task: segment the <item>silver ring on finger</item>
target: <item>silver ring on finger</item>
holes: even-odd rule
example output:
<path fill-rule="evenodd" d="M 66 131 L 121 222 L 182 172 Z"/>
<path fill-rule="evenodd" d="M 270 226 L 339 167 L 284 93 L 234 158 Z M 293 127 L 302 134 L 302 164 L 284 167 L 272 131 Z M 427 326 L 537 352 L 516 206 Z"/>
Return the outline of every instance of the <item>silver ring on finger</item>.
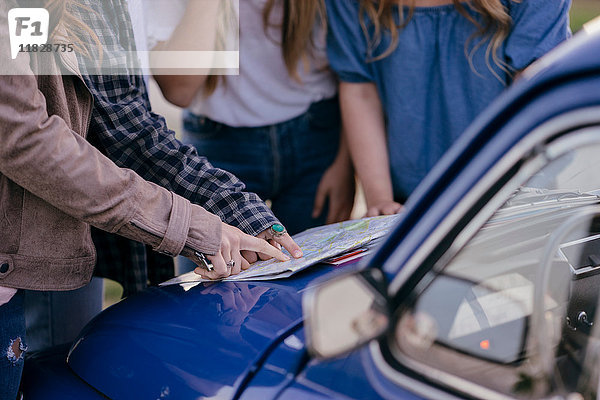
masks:
<path fill-rule="evenodd" d="M 230 261 L 226 263 L 227 267 L 231 268 L 235 267 L 236 262 L 234 262 L 236 261 L 232 259 L 231 261 L 230 259 Z"/>

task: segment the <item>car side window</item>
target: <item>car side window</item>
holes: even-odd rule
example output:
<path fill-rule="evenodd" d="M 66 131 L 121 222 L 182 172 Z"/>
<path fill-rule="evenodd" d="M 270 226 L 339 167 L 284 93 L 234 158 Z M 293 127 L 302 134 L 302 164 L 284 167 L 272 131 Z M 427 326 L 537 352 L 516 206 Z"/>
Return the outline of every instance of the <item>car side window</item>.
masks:
<path fill-rule="evenodd" d="M 596 324 L 600 286 L 600 157 L 600 143 L 578 141 L 575 137 L 555 145 L 549 145 L 546 153 L 530 163 L 543 166 L 521 184 L 484 225 L 451 257 L 444 257 L 419 283 L 397 312 L 390 347 L 399 363 L 447 386 L 486 398 L 507 396 L 517 398 L 544 398 L 555 394 L 572 395 L 577 399 L 596 398 L 600 341 L 600 318 Z"/>

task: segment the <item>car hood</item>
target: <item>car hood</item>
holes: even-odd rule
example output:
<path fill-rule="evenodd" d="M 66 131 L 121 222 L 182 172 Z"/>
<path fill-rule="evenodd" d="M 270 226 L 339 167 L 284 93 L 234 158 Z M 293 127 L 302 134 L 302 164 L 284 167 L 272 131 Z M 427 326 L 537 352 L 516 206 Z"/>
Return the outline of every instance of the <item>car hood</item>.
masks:
<path fill-rule="evenodd" d="M 150 289 L 125 300 L 103 312 L 84 329 L 68 355 L 68 364 L 76 374 L 100 392 L 113 399 L 150 398 L 232 398 L 255 372 L 269 352 L 302 323 L 301 293 L 310 287 L 313 279 L 333 270 L 330 266 L 318 265 L 290 279 L 266 282 L 226 282 L 177 285 Z"/>

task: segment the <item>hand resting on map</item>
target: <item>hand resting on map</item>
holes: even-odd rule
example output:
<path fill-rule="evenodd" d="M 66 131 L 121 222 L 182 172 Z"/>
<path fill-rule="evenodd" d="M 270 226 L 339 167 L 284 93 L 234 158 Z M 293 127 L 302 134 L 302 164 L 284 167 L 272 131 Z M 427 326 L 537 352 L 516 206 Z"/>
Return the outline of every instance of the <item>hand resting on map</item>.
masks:
<path fill-rule="evenodd" d="M 296 258 L 302 257 L 302 250 L 287 233 L 279 237 L 274 237 L 270 234 L 268 229 L 262 232 L 255 237 L 246 234 L 237 228 L 224 223 L 222 225 L 221 242 L 219 252 L 215 255 L 205 257 L 212 263 L 214 270 L 208 271 L 199 267 L 195 269 L 195 272 L 204 278 L 213 279 L 220 279 L 239 274 L 241 271 L 249 268 L 250 264 L 260 259 L 265 260 L 274 258 L 280 261 L 288 261 L 290 258 L 281 251 L 282 246 Z"/>

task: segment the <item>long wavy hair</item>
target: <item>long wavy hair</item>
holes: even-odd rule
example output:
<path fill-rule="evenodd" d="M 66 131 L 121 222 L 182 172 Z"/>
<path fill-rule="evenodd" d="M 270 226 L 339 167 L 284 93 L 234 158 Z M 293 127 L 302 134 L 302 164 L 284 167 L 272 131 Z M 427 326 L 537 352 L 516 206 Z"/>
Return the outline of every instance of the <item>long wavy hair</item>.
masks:
<path fill-rule="evenodd" d="M 316 23 L 320 22 L 324 29 L 326 23 L 325 6 L 323 0 L 283 0 L 283 19 L 280 26 L 282 55 L 287 69 L 290 76 L 299 81 L 298 68 L 298 64 L 302 61 L 306 64 L 311 53 L 315 46 L 313 33 Z M 280 0 L 268 0 L 263 10 L 263 24 L 266 35 L 268 30 L 273 24 L 271 21 L 271 16 L 276 5 Z"/>
<path fill-rule="evenodd" d="M 398 45 L 400 31 L 407 25 L 413 15 L 416 0 L 360 0 L 360 23 L 363 31 L 368 41 L 368 54 L 370 62 L 380 60 L 390 55 Z M 505 7 L 500 0 L 472 0 L 464 3 L 459 0 L 451 0 L 454 6 L 458 12 L 476 26 L 476 32 L 465 44 L 465 53 L 470 62 L 475 51 L 489 38 L 490 42 L 486 49 L 486 61 L 489 69 L 499 78 L 491 66 L 491 61 L 504 71 L 510 73 L 506 62 L 498 56 L 498 50 L 510 32 L 512 25 L 512 20 Z M 376 48 L 380 45 L 384 31 L 390 32 L 391 42 L 387 49 L 378 55 L 373 54 Z M 472 14 L 468 12 L 467 7 L 472 9 L 481 16 L 481 22 L 474 18 Z M 481 38 L 470 51 L 468 50 L 471 43 L 475 38 Z M 400 24 L 395 23 L 395 5 L 398 11 Z M 373 33 L 369 33 L 368 20 L 372 23 Z M 405 6 L 409 9 L 406 13 Z M 516 2 L 520 0 L 509 0 Z"/>
<path fill-rule="evenodd" d="M 234 26 L 239 26 L 239 20 L 235 10 L 235 2 L 231 0 L 220 0 L 217 18 L 218 22 L 217 32 L 215 46 L 215 50 L 223 50 L 227 48 L 228 37 L 231 32 L 235 30 Z M 223 77 L 219 75 L 209 75 L 203 89 L 203 95 L 206 97 L 210 96 L 217 88 L 220 82 L 224 83 Z M 239 46 L 239 41 L 236 45 Z"/>
<path fill-rule="evenodd" d="M 314 46 L 314 28 L 319 21 L 324 29 L 326 25 L 325 5 L 323 0 L 267 0 L 262 12 L 263 26 L 266 36 L 281 44 L 282 54 L 289 76 L 299 82 L 298 66 L 301 61 L 308 68 L 308 61 Z M 224 28 L 220 29 L 221 33 L 228 31 L 228 26 L 234 21 L 231 2 L 223 1 L 220 8 L 220 20 L 224 22 Z M 223 80 L 221 76 L 215 75 L 210 75 L 205 83 L 203 92 L 204 96 L 210 96 Z M 281 1 L 283 5 L 283 15 L 281 21 L 273 21 L 273 14 Z M 268 30 L 273 27 L 281 30 L 281 38 L 270 38 Z M 218 33 L 216 46 L 219 50 L 222 39 Z"/>

